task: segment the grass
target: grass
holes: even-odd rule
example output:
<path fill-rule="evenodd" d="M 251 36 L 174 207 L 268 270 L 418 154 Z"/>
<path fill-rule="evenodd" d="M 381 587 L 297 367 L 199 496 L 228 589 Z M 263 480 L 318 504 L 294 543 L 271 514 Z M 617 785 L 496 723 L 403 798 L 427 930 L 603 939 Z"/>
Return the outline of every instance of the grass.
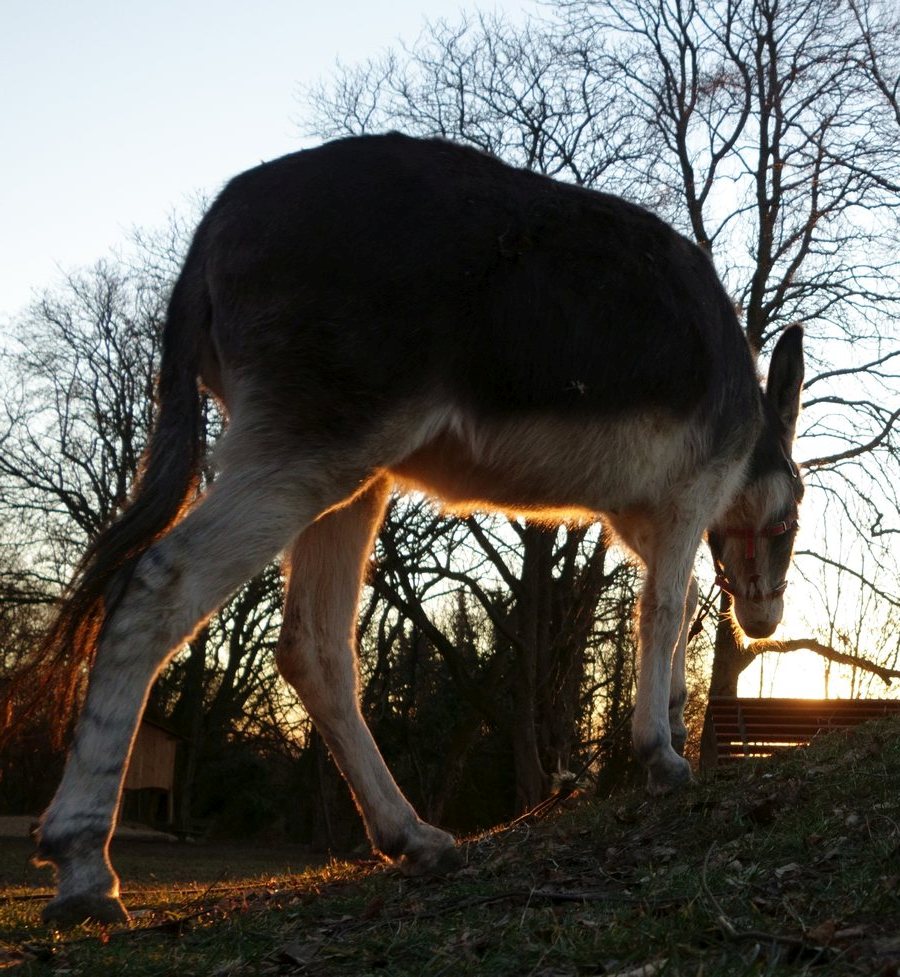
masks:
<path fill-rule="evenodd" d="M 829 977 L 900 974 L 900 740 L 897 722 L 888 720 L 831 736 L 774 760 L 738 764 L 674 797 L 649 802 L 637 791 L 555 812 L 541 822 L 500 830 L 468 841 L 466 868 L 444 880 L 407 879 L 374 863 L 335 863 L 293 874 L 271 874 L 281 851 L 245 853 L 251 860 L 197 850 L 199 860 L 160 866 L 160 857 L 123 851 L 115 857 L 136 919 L 127 927 L 79 928 L 58 934 L 38 924 L 41 900 L 28 899 L 27 879 L 7 890 L 0 912 L 6 963 L 18 975 L 274 975 L 506 975 L 543 977 L 692 975 L 698 977 L 807 974 Z M 221 876 L 227 863 L 237 882 Z"/>

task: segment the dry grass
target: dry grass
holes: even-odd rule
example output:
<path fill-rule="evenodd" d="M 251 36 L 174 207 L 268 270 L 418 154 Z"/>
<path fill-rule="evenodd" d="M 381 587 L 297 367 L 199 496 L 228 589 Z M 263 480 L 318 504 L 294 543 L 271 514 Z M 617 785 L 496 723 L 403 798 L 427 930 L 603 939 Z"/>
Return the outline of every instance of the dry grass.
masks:
<path fill-rule="evenodd" d="M 0 915 L 7 932 L 6 961 L 19 974 L 218 975 L 406 975 L 424 977 L 467 974 L 560 977 L 597 974 L 624 977 L 811 974 L 826 977 L 900 973 L 900 747 L 896 723 L 889 720 L 833 736 L 776 760 L 737 766 L 672 798 L 652 802 L 635 792 L 553 813 L 545 821 L 490 833 L 467 843 L 467 867 L 447 880 L 408 880 L 374 863 L 338 863 L 292 875 L 267 875 L 231 862 L 240 881 L 217 880 L 215 862 L 155 883 L 138 864 L 119 864 L 126 878 L 144 878 L 128 902 L 139 911 L 130 927 L 52 933 L 37 923 L 40 901 L 16 898 L 26 891 L 14 888 Z"/>

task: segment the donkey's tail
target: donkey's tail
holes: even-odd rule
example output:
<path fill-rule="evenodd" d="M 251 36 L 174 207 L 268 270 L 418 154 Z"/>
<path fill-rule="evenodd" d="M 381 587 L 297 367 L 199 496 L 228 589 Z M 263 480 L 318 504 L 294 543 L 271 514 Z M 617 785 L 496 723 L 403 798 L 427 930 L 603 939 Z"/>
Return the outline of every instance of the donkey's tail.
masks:
<path fill-rule="evenodd" d="M 19 726 L 26 714 L 49 709 L 55 735 L 63 735 L 106 622 L 124 593 L 137 562 L 152 543 L 177 521 L 196 493 L 201 459 L 201 405 L 198 383 L 201 350 L 208 333 L 211 310 L 206 290 L 186 272 L 192 266 L 189 260 L 173 291 L 168 310 L 157 389 L 157 408 L 155 421 L 130 498 L 116 519 L 106 526 L 90 544 L 74 574 L 31 667 L 25 670 L 24 681 L 13 681 L 12 702 L 6 702 L 7 725 Z M 0 743 L 17 730 L 0 728 Z"/>

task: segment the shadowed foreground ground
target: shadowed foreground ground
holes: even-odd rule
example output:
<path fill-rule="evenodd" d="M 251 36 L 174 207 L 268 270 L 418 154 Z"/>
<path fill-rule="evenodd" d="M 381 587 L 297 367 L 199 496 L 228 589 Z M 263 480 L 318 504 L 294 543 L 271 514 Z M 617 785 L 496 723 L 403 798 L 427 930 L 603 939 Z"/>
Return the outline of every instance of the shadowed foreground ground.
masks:
<path fill-rule="evenodd" d="M 46 886 L 46 875 L 24 867 L 28 843 L 3 846 L 0 865 L 5 901 L 0 907 L 1 965 L 20 975 L 347 975 L 496 975 L 654 977 L 658 975 L 900 975 L 900 722 L 887 720 L 830 737 L 776 760 L 735 766 L 673 798 L 648 802 L 638 791 L 553 812 L 541 822 L 518 825 L 468 842 L 466 868 L 447 880 L 408 880 L 371 862 L 341 863 L 300 871 L 301 849 L 238 849 L 122 844 L 116 858 L 134 920 L 129 927 L 81 928 L 57 934 L 40 925 L 35 885 Z"/>

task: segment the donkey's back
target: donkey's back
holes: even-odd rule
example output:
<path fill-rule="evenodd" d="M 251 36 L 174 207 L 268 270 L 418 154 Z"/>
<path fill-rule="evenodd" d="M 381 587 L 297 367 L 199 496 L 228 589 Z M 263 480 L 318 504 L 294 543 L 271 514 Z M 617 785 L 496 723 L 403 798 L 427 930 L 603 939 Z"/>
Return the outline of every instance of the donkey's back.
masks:
<path fill-rule="evenodd" d="M 674 417 L 702 417 L 717 450 L 735 416 L 755 419 L 760 399 L 748 348 L 730 304 L 705 253 L 650 213 L 626 201 L 513 168 L 475 150 L 439 140 L 417 140 L 394 134 L 343 140 L 264 164 L 234 179 L 219 197 L 198 232 L 186 274 L 202 269 L 209 292 L 215 343 L 223 361 L 271 378 L 274 395 L 284 392 L 296 414 L 344 415 L 336 400 L 350 390 L 368 414 L 381 402 L 419 401 L 438 390 L 478 416 L 620 416 L 650 408 Z M 351 410 L 354 430 L 362 420 Z"/>

